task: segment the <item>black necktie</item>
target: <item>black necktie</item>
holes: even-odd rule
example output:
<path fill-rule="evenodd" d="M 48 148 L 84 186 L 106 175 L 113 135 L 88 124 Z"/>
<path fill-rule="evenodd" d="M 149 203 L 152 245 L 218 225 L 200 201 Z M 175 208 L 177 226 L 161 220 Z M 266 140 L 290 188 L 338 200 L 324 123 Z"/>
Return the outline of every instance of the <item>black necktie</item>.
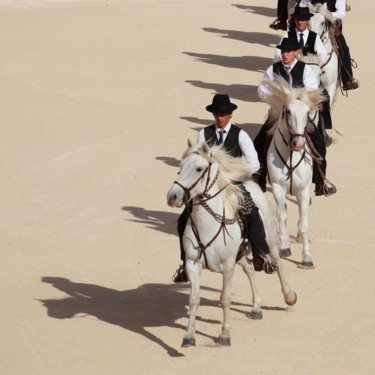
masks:
<path fill-rule="evenodd" d="M 223 131 L 219 131 L 219 144 L 223 143 L 223 138 L 225 131 L 224 129 Z"/>
<path fill-rule="evenodd" d="M 299 36 L 300 36 L 299 43 L 301 49 L 303 49 L 304 45 L 303 33 L 300 33 Z"/>

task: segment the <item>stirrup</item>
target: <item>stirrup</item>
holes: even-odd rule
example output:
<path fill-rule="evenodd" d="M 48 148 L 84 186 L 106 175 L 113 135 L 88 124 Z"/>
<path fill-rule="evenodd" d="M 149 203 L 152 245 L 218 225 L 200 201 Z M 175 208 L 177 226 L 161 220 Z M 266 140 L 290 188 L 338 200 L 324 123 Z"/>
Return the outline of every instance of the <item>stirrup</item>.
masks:
<path fill-rule="evenodd" d="M 185 269 L 184 265 L 180 265 L 178 269 L 176 271 L 172 278 L 172 281 L 175 283 L 184 283 L 189 281 Z"/>
<path fill-rule="evenodd" d="M 327 197 L 336 193 L 337 191 L 336 186 L 327 179 L 324 181 L 323 188 L 323 194 Z"/>
<path fill-rule="evenodd" d="M 278 271 L 279 270 L 279 266 L 278 265 L 274 260 L 269 258 L 265 258 L 264 261 L 263 269 L 266 274 L 272 274 Z"/>
<path fill-rule="evenodd" d="M 269 28 L 276 30 L 287 30 L 287 22 L 285 21 L 281 21 L 277 19 L 275 19 L 269 26 Z"/>

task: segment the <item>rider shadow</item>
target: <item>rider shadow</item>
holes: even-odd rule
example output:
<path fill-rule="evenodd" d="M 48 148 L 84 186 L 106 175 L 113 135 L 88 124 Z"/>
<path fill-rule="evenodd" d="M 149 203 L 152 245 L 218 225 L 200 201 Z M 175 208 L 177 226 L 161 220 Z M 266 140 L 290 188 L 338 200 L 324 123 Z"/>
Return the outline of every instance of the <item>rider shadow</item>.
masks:
<path fill-rule="evenodd" d="M 184 355 L 154 334 L 148 331 L 147 327 L 168 327 L 185 331 L 187 327 L 175 322 L 181 318 L 188 318 L 187 306 L 189 297 L 187 293 L 188 286 L 156 284 L 144 284 L 135 289 L 121 291 L 93 284 L 77 283 L 61 277 L 42 277 L 42 282 L 50 284 L 57 289 L 67 294 L 68 297 L 61 299 L 55 299 L 39 300 L 47 310 L 48 316 L 57 319 L 84 318 L 88 316 L 92 316 L 104 322 L 118 326 L 142 336 L 160 346 L 172 357 L 179 357 Z M 219 302 L 205 298 L 201 298 L 201 305 L 219 307 Z M 214 324 L 221 324 L 216 320 L 203 319 L 197 316 L 198 320 Z M 207 337 L 215 341 L 215 337 L 197 331 L 197 334 Z M 203 289 L 220 293 L 219 290 L 202 286 Z M 238 303 L 237 305 L 249 306 Z"/>
<path fill-rule="evenodd" d="M 280 36 L 268 33 L 258 32 L 246 32 L 233 30 L 229 30 L 214 28 L 208 28 L 206 27 L 202 29 L 207 32 L 215 33 L 216 34 L 220 34 L 224 38 L 232 39 L 254 44 L 259 44 L 271 47 L 275 47 L 280 41 Z"/>
<path fill-rule="evenodd" d="M 188 80 L 184 81 L 196 87 L 207 89 L 211 90 L 217 93 L 224 93 L 228 94 L 231 99 L 237 100 L 241 100 L 247 102 L 259 102 L 258 93 L 257 95 L 258 86 L 253 85 L 233 84 L 229 85 L 212 83 L 207 83 L 200 81 L 192 80 Z"/>
<path fill-rule="evenodd" d="M 176 226 L 177 220 L 180 214 L 177 214 L 168 212 L 151 210 L 147 210 L 141 207 L 129 206 L 124 206 L 120 210 L 127 211 L 133 215 L 136 219 L 127 219 L 127 220 L 144 225 L 148 228 L 152 229 L 172 235 L 176 235 Z"/>
<path fill-rule="evenodd" d="M 164 156 L 160 156 L 155 158 L 157 160 L 159 160 L 165 163 L 166 165 L 174 167 L 179 167 L 180 163 L 180 160 L 175 158 Z"/>
<path fill-rule="evenodd" d="M 276 15 L 276 10 L 271 8 L 259 6 L 249 6 L 241 4 L 232 4 L 232 6 L 246 11 L 246 12 L 253 13 L 269 17 L 275 17 Z"/>
<path fill-rule="evenodd" d="M 192 57 L 197 61 L 202 62 L 209 64 L 217 65 L 230 68 L 241 69 L 258 72 L 264 72 L 265 68 L 271 65 L 274 61 L 273 59 L 259 56 L 249 56 L 233 57 L 220 55 L 208 54 L 204 54 L 188 52 L 182 52 L 185 54 Z"/>

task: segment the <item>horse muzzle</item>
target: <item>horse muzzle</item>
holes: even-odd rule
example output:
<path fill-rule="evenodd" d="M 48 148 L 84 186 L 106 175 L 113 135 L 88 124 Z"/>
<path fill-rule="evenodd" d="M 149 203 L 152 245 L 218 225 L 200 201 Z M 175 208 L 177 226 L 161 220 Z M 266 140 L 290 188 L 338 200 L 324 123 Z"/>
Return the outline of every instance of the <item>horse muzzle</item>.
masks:
<path fill-rule="evenodd" d="M 184 192 L 180 189 L 173 185 L 169 190 L 167 194 L 167 204 L 171 207 L 181 207 L 184 203 Z"/>
<path fill-rule="evenodd" d="M 293 135 L 292 139 L 291 140 L 291 149 L 294 151 L 298 152 L 302 150 L 305 144 L 305 137 L 302 135 Z"/>

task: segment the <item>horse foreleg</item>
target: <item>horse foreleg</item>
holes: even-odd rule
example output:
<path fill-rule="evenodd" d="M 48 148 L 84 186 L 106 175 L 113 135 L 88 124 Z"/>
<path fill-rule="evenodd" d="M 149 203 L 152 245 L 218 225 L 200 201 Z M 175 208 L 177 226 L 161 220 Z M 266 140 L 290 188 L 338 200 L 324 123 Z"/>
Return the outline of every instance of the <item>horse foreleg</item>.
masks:
<path fill-rule="evenodd" d="M 287 257 L 291 255 L 289 234 L 287 228 L 287 214 L 286 195 L 285 188 L 278 184 L 272 184 L 272 189 L 276 204 L 276 214 L 279 227 L 279 234 L 278 232 L 280 251 L 280 255 L 283 257 Z"/>
<path fill-rule="evenodd" d="M 183 339 L 182 347 L 196 346 L 195 337 L 195 324 L 196 314 L 199 306 L 200 300 L 199 292 L 200 290 L 200 279 L 202 267 L 201 264 L 195 263 L 195 264 L 191 261 L 188 260 L 186 263 L 186 269 L 190 282 L 189 312 L 189 320 L 186 333 Z"/>
<path fill-rule="evenodd" d="M 245 257 L 242 257 L 238 262 L 238 263 L 242 268 L 244 272 L 247 276 L 249 280 L 251 289 L 252 291 L 252 299 L 253 307 L 250 313 L 250 318 L 258 320 L 263 318 L 261 307 L 261 298 L 255 283 L 255 279 L 254 277 L 255 273 L 253 264 Z"/>
<path fill-rule="evenodd" d="M 227 346 L 231 345 L 230 340 L 230 313 L 231 297 L 232 283 L 234 271 L 234 265 L 230 267 L 224 267 L 223 275 L 223 279 L 222 292 L 220 298 L 221 304 L 223 311 L 223 320 L 222 331 L 218 339 L 218 343 L 221 345 Z"/>
<path fill-rule="evenodd" d="M 297 238 L 302 241 L 303 245 L 302 256 L 302 266 L 305 268 L 313 268 L 313 263 L 309 245 L 308 230 L 308 210 L 310 198 L 310 186 L 302 191 L 297 198 L 299 211 L 298 230 Z"/>

